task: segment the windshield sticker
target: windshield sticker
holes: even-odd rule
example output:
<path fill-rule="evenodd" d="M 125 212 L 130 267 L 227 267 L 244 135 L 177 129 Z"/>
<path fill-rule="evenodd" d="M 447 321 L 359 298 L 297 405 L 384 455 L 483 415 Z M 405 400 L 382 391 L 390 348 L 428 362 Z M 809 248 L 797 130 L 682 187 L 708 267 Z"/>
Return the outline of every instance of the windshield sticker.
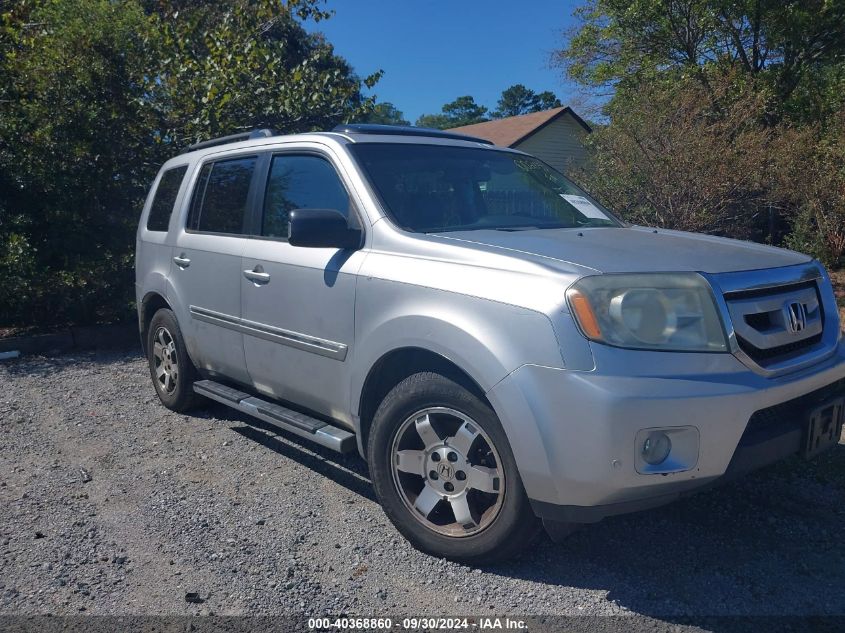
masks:
<path fill-rule="evenodd" d="M 542 168 L 540 163 L 535 160 L 527 160 L 519 158 L 512 159 L 516 166 L 523 171 L 530 172 L 535 171 Z"/>
<path fill-rule="evenodd" d="M 564 199 L 586 217 L 597 219 L 607 219 L 607 215 L 603 212 L 589 200 L 582 196 L 566 194 L 560 194 L 563 199 Z"/>

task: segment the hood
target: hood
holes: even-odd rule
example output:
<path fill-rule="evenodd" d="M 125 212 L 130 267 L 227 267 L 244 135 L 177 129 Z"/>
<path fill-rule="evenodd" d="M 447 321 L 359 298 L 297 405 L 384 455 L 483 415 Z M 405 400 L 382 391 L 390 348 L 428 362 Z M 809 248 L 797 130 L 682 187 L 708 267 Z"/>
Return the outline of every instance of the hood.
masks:
<path fill-rule="evenodd" d="M 695 272 L 720 273 L 796 265 L 811 261 L 810 257 L 796 252 L 755 243 L 700 234 L 641 227 L 526 230 L 512 231 L 482 230 L 447 232 L 431 236 L 443 240 L 463 242 L 466 246 L 500 253 L 507 251 L 527 257 L 541 258 L 605 273 L 626 272 Z"/>

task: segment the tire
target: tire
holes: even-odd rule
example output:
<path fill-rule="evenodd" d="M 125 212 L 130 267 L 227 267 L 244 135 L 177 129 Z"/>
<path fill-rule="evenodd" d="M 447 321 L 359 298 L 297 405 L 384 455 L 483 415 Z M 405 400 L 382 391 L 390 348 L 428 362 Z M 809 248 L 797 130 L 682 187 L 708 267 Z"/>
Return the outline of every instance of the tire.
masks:
<path fill-rule="evenodd" d="M 188 354 L 180 328 L 173 312 L 163 307 L 155 313 L 149 325 L 147 336 L 147 354 L 151 378 L 159 398 L 163 405 L 172 411 L 181 412 L 187 411 L 199 403 L 201 398 L 193 391 L 193 384 L 197 379 L 197 371 Z"/>
<path fill-rule="evenodd" d="M 511 557 L 532 543 L 541 530 L 540 522 L 533 514 L 505 433 L 495 413 L 489 405 L 456 380 L 430 371 L 409 376 L 390 391 L 375 413 L 369 436 L 367 450 L 371 478 L 377 497 L 390 521 L 418 550 L 468 564 L 488 564 Z"/>

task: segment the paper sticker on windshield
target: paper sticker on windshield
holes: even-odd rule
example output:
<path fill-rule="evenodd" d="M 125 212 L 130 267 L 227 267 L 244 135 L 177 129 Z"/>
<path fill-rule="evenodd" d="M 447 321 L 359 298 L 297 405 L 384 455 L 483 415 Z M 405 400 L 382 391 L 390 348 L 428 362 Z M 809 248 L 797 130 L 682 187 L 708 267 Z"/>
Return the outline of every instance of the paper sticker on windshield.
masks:
<path fill-rule="evenodd" d="M 589 200 L 583 196 L 564 194 L 560 194 L 562 198 L 577 209 L 580 213 L 589 218 L 608 220 L 608 216 L 603 212 Z"/>

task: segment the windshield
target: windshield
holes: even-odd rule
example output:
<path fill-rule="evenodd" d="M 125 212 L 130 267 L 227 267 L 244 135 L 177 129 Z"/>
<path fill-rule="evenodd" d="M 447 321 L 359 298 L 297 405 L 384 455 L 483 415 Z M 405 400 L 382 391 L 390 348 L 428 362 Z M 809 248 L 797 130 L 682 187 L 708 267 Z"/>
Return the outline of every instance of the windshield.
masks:
<path fill-rule="evenodd" d="M 538 159 L 508 151 L 439 145 L 378 143 L 357 143 L 349 147 L 379 196 L 387 212 L 398 225 L 408 231 L 426 233 L 482 229 L 511 230 L 605 226 L 620 226 L 620 222 L 576 185 Z"/>

